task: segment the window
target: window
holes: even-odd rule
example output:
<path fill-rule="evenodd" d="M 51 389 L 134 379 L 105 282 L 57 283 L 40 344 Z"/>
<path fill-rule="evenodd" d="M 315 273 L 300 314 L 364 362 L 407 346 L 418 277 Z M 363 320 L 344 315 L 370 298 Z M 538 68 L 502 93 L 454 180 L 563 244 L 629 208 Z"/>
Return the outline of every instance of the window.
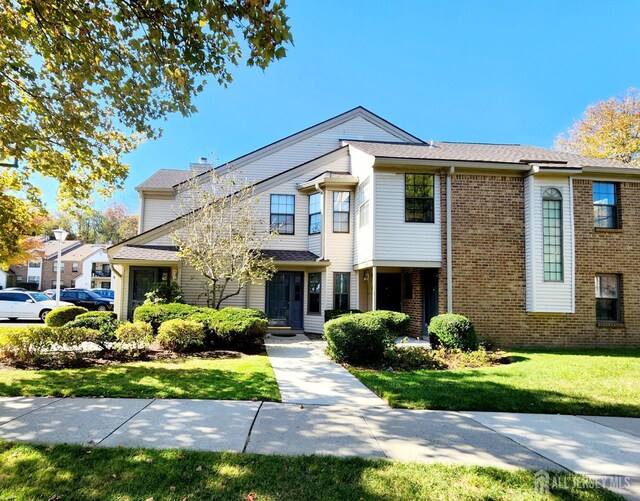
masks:
<path fill-rule="evenodd" d="M 363 227 L 369 223 L 369 201 L 366 201 L 361 205 L 359 213 L 359 227 Z"/>
<path fill-rule="evenodd" d="M 29 261 L 28 263 L 28 267 L 31 268 L 40 268 L 40 262 L 38 261 Z"/>
<path fill-rule="evenodd" d="M 319 234 L 322 229 L 322 211 L 321 207 L 322 201 L 322 197 L 321 193 L 314 193 L 309 196 L 309 234 Z"/>
<path fill-rule="evenodd" d="M 593 189 L 594 221 L 594 226 L 600 228 L 619 228 L 617 204 L 617 185 L 614 183 L 600 182 L 593 182 Z"/>
<path fill-rule="evenodd" d="M 27 282 L 30 283 L 39 283 L 39 276 L 35 275 L 33 276 L 28 276 L 27 278 Z"/>
<path fill-rule="evenodd" d="M 23 276 L 21 275 L 16 275 L 16 282 L 19 283 L 23 283 L 24 279 L 23 281 Z"/>
<path fill-rule="evenodd" d="M 334 309 L 345 310 L 349 310 L 349 289 L 350 273 L 334 273 Z"/>
<path fill-rule="evenodd" d="M 56 282 L 57 281 L 53 280 L 51 282 L 51 288 L 56 288 Z M 62 287 L 64 286 L 64 282 L 62 279 L 60 282 L 60 286 Z"/>
<path fill-rule="evenodd" d="M 73 262 L 72 265 L 72 272 L 78 272 L 78 268 L 79 266 L 77 262 Z"/>
<path fill-rule="evenodd" d="M 321 273 L 309 273 L 308 278 L 308 313 L 315 313 L 319 314 L 321 310 Z"/>
<path fill-rule="evenodd" d="M 621 322 L 620 285 L 620 276 L 615 274 L 602 274 L 595 277 L 596 313 L 596 317 L 597 321 L 606 322 Z"/>
<path fill-rule="evenodd" d="M 549 188 L 544 191 L 543 198 L 543 251 L 544 281 L 563 281 L 563 244 L 562 221 L 562 196 L 559 190 L 553 188 Z"/>
<path fill-rule="evenodd" d="M 278 195 L 271 195 L 270 202 L 270 213 L 271 211 L 270 220 L 272 229 L 282 235 L 294 235 L 295 195 Z"/>
<path fill-rule="evenodd" d="M 76 285 L 76 284 L 75 280 L 71 280 L 70 285 L 70 287 L 74 288 Z"/>
<path fill-rule="evenodd" d="M 53 264 L 53 271 L 56 272 L 57 272 L 57 261 L 54 261 Z M 63 262 L 62 261 L 60 271 L 63 272 L 65 271 L 65 263 Z"/>
<path fill-rule="evenodd" d="M 350 229 L 350 192 L 333 192 L 333 233 L 349 233 Z"/>
<path fill-rule="evenodd" d="M 405 222 L 411 222 L 434 223 L 434 176 L 430 174 L 405 174 Z"/>

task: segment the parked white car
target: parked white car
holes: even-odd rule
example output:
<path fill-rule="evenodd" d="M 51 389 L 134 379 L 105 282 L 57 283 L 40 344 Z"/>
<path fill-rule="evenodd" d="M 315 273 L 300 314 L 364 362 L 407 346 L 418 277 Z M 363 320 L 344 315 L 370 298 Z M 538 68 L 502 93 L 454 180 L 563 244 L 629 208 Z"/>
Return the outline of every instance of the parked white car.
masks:
<path fill-rule="evenodd" d="M 38 318 L 43 321 L 49 312 L 56 307 L 56 301 L 51 299 L 47 296 L 40 292 L 22 291 L 14 291 L 0 290 L 0 318 L 4 317 L 13 320 L 20 318 Z M 69 306 L 71 303 L 61 301 L 59 306 Z"/>

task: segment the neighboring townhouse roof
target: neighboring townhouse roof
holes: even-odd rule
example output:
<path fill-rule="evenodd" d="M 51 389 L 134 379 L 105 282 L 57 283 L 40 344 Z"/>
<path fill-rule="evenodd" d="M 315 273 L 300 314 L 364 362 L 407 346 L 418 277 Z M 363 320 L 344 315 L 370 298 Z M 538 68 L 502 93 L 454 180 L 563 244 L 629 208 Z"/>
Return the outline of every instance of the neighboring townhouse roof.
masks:
<path fill-rule="evenodd" d="M 193 170 L 165 169 L 160 169 L 147 179 L 134 188 L 139 191 L 144 190 L 162 189 L 171 188 L 191 178 L 195 174 Z"/>
<path fill-rule="evenodd" d="M 139 245 L 127 245 L 118 250 L 112 259 L 122 260 L 159 261 L 179 261 L 177 254 L 178 248 L 175 246 Z"/>
<path fill-rule="evenodd" d="M 58 241 L 54 239 L 55 240 L 48 240 L 44 242 L 43 247 L 45 259 L 50 260 L 48 259 L 57 258 L 58 246 Z M 61 253 L 66 256 L 68 252 L 78 247 L 83 245 L 83 243 L 79 241 L 75 240 L 67 240 L 61 243 Z"/>
<path fill-rule="evenodd" d="M 101 249 L 101 247 L 97 247 L 91 244 L 84 244 L 80 246 L 73 249 L 64 255 L 63 261 L 81 262 L 94 253 Z"/>
<path fill-rule="evenodd" d="M 366 153 L 379 158 L 418 160 L 456 161 L 475 162 L 522 164 L 548 164 L 556 167 L 601 167 L 624 168 L 636 171 L 640 168 L 613 160 L 588 157 L 565 152 L 530 146 L 511 144 L 462 143 L 450 142 L 434 142 L 430 144 L 420 144 L 381 142 L 352 140 L 343 140 L 343 144 L 349 144 Z"/>

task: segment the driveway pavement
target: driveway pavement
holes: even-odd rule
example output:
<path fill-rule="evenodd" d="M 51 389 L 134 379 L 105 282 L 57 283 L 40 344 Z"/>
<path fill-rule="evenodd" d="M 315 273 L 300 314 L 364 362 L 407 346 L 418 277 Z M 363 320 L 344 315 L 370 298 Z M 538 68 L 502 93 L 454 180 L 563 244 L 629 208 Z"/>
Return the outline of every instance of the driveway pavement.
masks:
<path fill-rule="evenodd" d="M 260 454 L 357 456 L 432 463 L 481 465 L 501 467 L 572 471 L 588 475 L 607 487 L 631 498 L 640 499 L 640 419 L 495 413 L 407 410 L 376 407 L 233 401 L 85 398 L 52 398 L 0 397 L 0 439 L 41 443 L 73 443 L 91 446 L 113 446 L 187 449 L 243 452 Z"/>

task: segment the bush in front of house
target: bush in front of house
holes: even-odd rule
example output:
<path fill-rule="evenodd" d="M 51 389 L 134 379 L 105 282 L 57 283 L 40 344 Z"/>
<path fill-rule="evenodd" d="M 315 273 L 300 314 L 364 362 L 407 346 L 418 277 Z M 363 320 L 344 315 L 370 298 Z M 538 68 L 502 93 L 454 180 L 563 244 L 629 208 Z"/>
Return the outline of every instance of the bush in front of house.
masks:
<path fill-rule="evenodd" d="M 327 310 L 324 310 L 324 317 L 325 323 L 333 319 L 344 315 L 356 313 L 363 313 L 359 310 L 355 309 L 348 310 L 336 309 L 331 309 Z"/>
<path fill-rule="evenodd" d="M 150 291 L 145 294 L 145 298 L 144 305 L 157 304 L 183 303 L 182 299 L 183 295 L 180 285 L 176 282 L 158 282 L 153 284 Z"/>
<path fill-rule="evenodd" d="M 115 341 L 115 333 L 119 323 L 116 316 L 110 314 L 114 312 L 91 312 L 79 315 L 73 320 L 64 325 L 65 327 L 76 328 L 82 328 L 94 330 L 98 332 L 93 341 L 103 349 L 108 349 L 108 343 Z"/>
<path fill-rule="evenodd" d="M 134 310 L 133 321 L 140 321 L 148 323 L 152 326 L 154 333 L 158 333 L 160 325 L 168 320 L 181 319 L 187 319 L 192 315 L 203 310 L 203 308 L 182 303 L 168 303 L 164 304 L 141 305 Z"/>
<path fill-rule="evenodd" d="M 46 325 L 50 327 L 60 327 L 73 320 L 79 315 L 89 311 L 85 308 L 73 305 L 69 306 L 64 306 L 56 308 L 49 312 L 45 318 Z"/>
<path fill-rule="evenodd" d="M 442 347 L 446 349 L 457 349 L 467 351 L 472 351 L 478 349 L 478 340 L 472 323 L 467 317 L 457 314 L 448 313 L 436 316 L 431 319 L 428 328 L 428 332 L 431 345 L 435 348 Z"/>
<path fill-rule="evenodd" d="M 50 351 L 56 340 L 56 334 L 55 329 L 47 326 L 20 326 L 18 327 L 7 327 L 0 329 L 0 352 L 4 358 L 10 359 L 21 362 L 29 362 L 37 359 L 46 351 Z"/>
<path fill-rule="evenodd" d="M 78 347 L 85 342 L 95 342 L 101 335 L 97 329 L 75 326 L 70 325 L 74 322 L 70 322 L 64 326 L 56 329 L 55 332 L 55 341 L 58 346 L 77 351 L 73 349 Z"/>
<path fill-rule="evenodd" d="M 327 341 L 328 350 L 333 359 L 337 361 L 357 365 L 378 365 L 383 361 L 385 352 L 389 348 L 394 345 L 396 334 L 389 330 L 387 319 L 380 315 L 371 315 L 366 313 L 346 315 L 327 322 L 324 327 L 324 334 Z"/>
<path fill-rule="evenodd" d="M 242 351 L 253 348 L 259 344 L 266 334 L 268 326 L 268 321 L 266 315 L 259 310 L 248 308 L 227 307 L 218 311 L 212 315 L 213 319 L 212 326 L 216 342 L 219 346 Z"/>
<path fill-rule="evenodd" d="M 121 346 L 125 346 L 130 349 L 139 350 L 145 349 L 153 340 L 153 331 L 152 327 L 149 323 L 138 321 L 133 322 L 126 322 L 119 325 L 115 332 L 115 336 L 118 342 Z"/>
<path fill-rule="evenodd" d="M 408 331 L 410 322 L 410 318 L 408 314 L 393 311 L 383 310 L 376 310 L 363 313 L 363 315 L 379 318 L 385 325 L 390 332 L 396 336 L 404 336 Z"/>
<path fill-rule="evenodd" d="M 161 346 L 166 349 L 177 352 L 193 351 L 203 346 L 205 339 L 205 333 L 203 324 L 195 321 L 176 318 L 177 319 L 167 320 L 161 324 L 156 339 Z"/>

